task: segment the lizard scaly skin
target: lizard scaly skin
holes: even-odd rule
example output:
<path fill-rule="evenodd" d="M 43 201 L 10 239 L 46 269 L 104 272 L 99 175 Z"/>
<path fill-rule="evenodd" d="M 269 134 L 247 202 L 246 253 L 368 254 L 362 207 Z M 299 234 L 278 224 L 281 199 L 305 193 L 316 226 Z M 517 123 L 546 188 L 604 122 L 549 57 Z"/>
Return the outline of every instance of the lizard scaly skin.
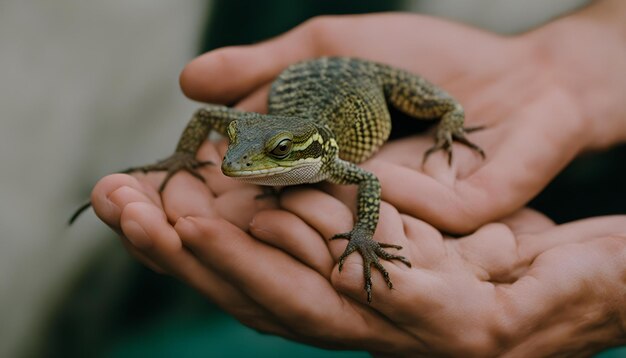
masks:
<path fill-rule="evenodd" d="M 381 187 L 375 175 L 356 166 L 370 157 L 384 144 L 390 134 L 391 126 L 388 104 L 413 117 L 421 119 L 440 119 L 435 144 L 424 155 L 424 161 L 433 152 L 440 149 L 447 151 L 450 162 L 452 157 L 452 141 L 456 140 L 470 147 L 484 157 L 483 151 L 465 137 L 465 133 L 480 128 L 463 128 L 464 113 L 460 104 L 445 92 L 419 76 L 386 65 L 353 58 L 320 58 L 295 64 L 283 71 L 273 83 L 269 96 L 268 114 L 249 113 L 218 105 L 209 105 L 198 110 L 187 125 L 172 156 L 155 164 L 131 169 L 124 172 L 165 170 L 169 173 L 161 186 L 161 191 L 171 176 L 182 169 L 203 180 L 196 168 L 209 163 L 195 160 L 196 152 L 212 130 L 228 136 L 231 141 L 221 166 L 224 174 L 254 184 L 280 186 L 327 181 L 338 184 L 358 184 L 357 222 L 350 232 L 338 234 L 330 239 L 345 238 L 349 240 L 348 247 L 338 260 L 341 271 L 346 256 L 358 250 L 364 261 L 365 288 L 368 302 L 371 302 L 371 265 L 382 273 L 388 287 L 392 289 L 392 283 L 387 272 L 378 259 L 398 260 L 410 267 L 409 261 L 402 256 L 388 253 L 385 248 L 401 249 L 400 246 L 375 242 L 373 237 L 379 218 Z"/>

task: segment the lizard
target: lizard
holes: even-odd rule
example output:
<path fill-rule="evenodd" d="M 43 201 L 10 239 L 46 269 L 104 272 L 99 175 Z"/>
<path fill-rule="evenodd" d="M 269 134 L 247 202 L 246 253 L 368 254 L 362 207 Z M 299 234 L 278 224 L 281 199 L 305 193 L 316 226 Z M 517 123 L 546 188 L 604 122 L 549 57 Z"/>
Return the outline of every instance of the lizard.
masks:
<path fill-rule="evenodd" d="M 205 180 L 198 171 L 200 167 L 215 163 L 197 160 L 196 152 L 212 130 L 228 137 L 229 144 L 220 168 L 225 175 L 250 183 L 269 186 L 285 186 L 326 181 L 336 184 L 358 184 L 356 222 L 351 231 L 334 235 L 330 240 L 348 239 L 347 247 L 338 260 L 340 272 L 348 255 L 357 250 L 363 258 L 364 287 L 369 304 L 372 300 L 372 286 L 371 267 L 375 267 L 382 275 L 388 287 L 393 288 L 389 274 L 378 259 L 397 260 L 411 268 L 411 262 L 403 256 L 389 253 L 385 249 L 391 248 L 401 250 L 402 246 L 375 241 L 373 237 L 378 222 L 381 198 L 381 185 L 376 176 L 356 165 L 370 158 L 387 140 L 391 130 L 390 105 L 414 118 L 428 120 L 438 119 L 434 145 L 424 152 L 422 163 L 435 151 L 442 150 L 447 152 L 449 165 L 452 159 L 452 142 L 457 141 L 469 147 L 485 158 L 484 151 L 466 138 L 466 134 L 484 127 L 464 127 L 464 110 L 460 103 L 445 91 L 418 75 L 384 64 L 356 58 L 340 57 L 323 57 L 292 64 L 277 76 L 270 88 L 267 114 L 248 112 L 221 105 L 208 104 L 195 112 L 181 135 L 174 153 L 167 158 L 153 164 L 127 169 L 123 173 L 162 171 L 167 172 L 158 191 L 163 191 L 170 178 L 179 171 L 187 171 L 200 180 Z M 72 217 L 71 222 L 87 207 L 88 203 Z"/>

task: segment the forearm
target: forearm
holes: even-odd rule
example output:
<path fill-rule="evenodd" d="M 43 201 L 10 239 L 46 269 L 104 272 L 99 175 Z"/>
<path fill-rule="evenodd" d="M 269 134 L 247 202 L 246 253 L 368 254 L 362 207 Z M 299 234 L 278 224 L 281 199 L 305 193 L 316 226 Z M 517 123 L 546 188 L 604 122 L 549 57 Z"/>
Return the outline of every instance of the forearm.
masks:
<path fill-rule="evenodd" d="M 542 27 L 521 36 L 525 40 L 533 47 L 532 51 L 536 61 L 546 66 L 546 75 L 551 76 L 572 96 L 586 124 L 589 134 L 585 149 L 600 149 L 626 141 L 626 102 L 623 97 L 626 92 L 626 2 L 619 0 L 598 0 L 583 9 L 554 21 Z"/>

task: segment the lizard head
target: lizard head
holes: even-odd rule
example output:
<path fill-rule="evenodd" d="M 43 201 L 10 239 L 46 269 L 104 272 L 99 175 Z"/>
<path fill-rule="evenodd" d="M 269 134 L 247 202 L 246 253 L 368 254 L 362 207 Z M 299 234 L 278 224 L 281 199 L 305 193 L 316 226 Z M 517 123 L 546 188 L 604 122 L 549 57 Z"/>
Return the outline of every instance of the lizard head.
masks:
<path fill-rule="evenodd" d="M 321 175 L 320 171 L 324 154 L 324 138 L 315 123 L 307 119 L 269 115 L 252 115 L 230 122 L 227 132 L 230 142 L 222 164 L 222 170 L 225 175 L 254 184 L 280 186 L 316 182 L 324 179 Z"/>

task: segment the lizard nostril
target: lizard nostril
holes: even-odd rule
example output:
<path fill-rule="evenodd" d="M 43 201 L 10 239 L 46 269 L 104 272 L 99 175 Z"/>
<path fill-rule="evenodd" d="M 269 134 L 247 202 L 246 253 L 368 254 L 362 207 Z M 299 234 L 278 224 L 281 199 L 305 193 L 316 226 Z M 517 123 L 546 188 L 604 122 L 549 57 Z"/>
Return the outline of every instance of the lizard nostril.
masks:
<path fill-rule="evenodd" d="M 246 163 L 247 168 L 248 167 L 251 166 L 251 163 Z"/>

